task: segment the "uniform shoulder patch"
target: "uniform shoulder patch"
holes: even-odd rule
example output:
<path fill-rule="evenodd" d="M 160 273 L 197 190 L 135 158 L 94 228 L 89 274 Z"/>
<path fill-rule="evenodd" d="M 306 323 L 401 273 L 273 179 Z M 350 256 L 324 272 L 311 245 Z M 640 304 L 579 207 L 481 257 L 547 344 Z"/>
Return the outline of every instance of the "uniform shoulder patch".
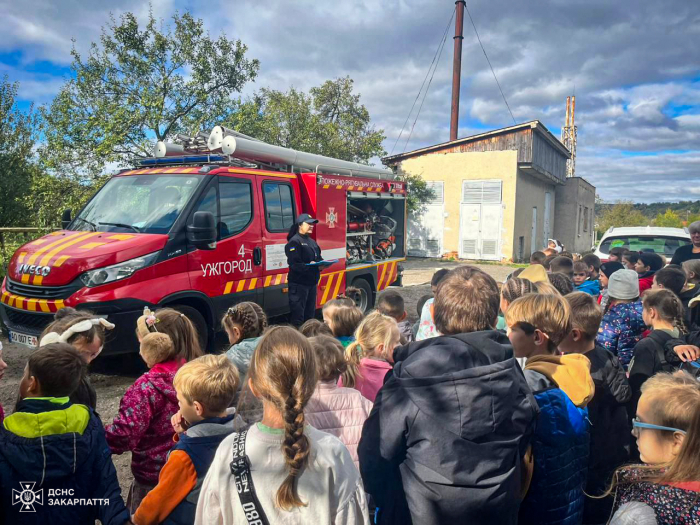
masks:
<path fill-rule="evenodd" d="M 295 248 L 290 248 L 290 251 L 294 251 L 297 249 Z"/>

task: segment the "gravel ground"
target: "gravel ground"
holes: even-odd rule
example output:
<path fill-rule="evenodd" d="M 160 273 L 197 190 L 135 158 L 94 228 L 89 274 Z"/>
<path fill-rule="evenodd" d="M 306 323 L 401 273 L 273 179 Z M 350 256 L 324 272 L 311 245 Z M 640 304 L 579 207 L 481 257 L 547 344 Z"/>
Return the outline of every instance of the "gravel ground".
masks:
<path fill-rule="evenodd" d="M 90 379 L 97 392 L 98 405 L 97 410 L 104 422 L 111 422 L 117 414 L 120 400 L 125 391 L 144 370 L 136 354 L 132 356 L 106 357 L 97 360 L 91 367 Z M 420 297 L 430 293 L 430 281 L 434 272 L 441 268 L 454 268 L 465 262 L 445 261 L 434 259 L 410 259 L 404 263 L 403 288 L 397 288 L 404 297 L 409 318 L 413 321 L 417 320 L 416 306 Z M 22 345 L 9 343 L 4 336 L 0 336 L 4 349 L 3 355 L 8 367 L 0 384 L 0 401 L 7 415 L 12 412 L 26 361 L 31 349 Z M 119 456 L 113 456 L 124 498 L 132 479 L 130 469 L 130 453 Z M 512 266 L 491 264 L 485 265 L 475 264 L 501 282 L 514 269 Z"/>

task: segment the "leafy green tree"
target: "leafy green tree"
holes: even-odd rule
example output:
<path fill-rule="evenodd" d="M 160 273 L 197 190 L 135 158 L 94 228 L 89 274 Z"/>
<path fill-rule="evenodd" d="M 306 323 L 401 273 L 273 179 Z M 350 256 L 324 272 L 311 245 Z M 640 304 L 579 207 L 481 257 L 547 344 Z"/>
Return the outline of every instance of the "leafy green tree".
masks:
<path fill-rule="evenodd" d="M 693 222 L 700 221 L 700 214 L 694 213 L 686 213 L 684 214 L 679 214 L 679 215 L 686 226 L 692 224 Z"/>
<path fill-rule="evenodd" d="M 18 108 L 16 102 L 18 83 L 10 83 L 6 75 L 0 83 L 0 226 L 30 226 L 32 221 L 24 202 L 24 197 L 29 190 L 29 183 L 35 168 L 32 151 L 37 137 L 39 117 L 31 106 L 27 111 L 23 111 Z"/>
<path fill-rule="evenodd" d="M 409 211 L 419 215 L 424 211 L 427 203 L 435 197 L 435 192 L 428 186 L 426 181 L 417 175 L 404 173 L 396 176 L 397 180 L 406 182 L 407 186 L 407 206 Z"/>
<path fill-rule="evenodd" d="M 680 228 L 684 226 L 681 219 L 677 213 L 670 209 L 667 209 L 663 214 L 659 213 L 656 217 L 653 222 L 655 226 L 660 227 L 667 227 Z"/>
<path fill-rule="evenodd" d="M 203 21 L 187 13 L 173 15 L 172 24 L 163 26 L 150 12 L 145 26 L 141 26 L 133 13 L 127 12 L 121 16 L 118 23 L 113 16 L 107 27 L 103 27 L 99 45 L 93 43 L 87 55 L 82 57 L 75 48 L 72 52 L 74 78 L 68 80 L 44 115 L 46 121 L 44 154 L 49 168 L 71 172 L 83 171 L 97 176 L 107 164 L 127 164 L 136 158 L 152 156 L 154 140 L 163 140 L 178 133 L 192 134 L 225 120 L 234 108 L 230 97 L 257 75 L 259 61 L 246 58 L 247 47 L 238 40 L 230 40 L 223 35 L 213 40 L 204 29 Z"/>
<path fill-rule="evenodd" d="M 598 219 L 597 223 L 599 232 L 603 233 L 611 227 L 636 226 L 645 226 L 651 223 L 640 211 L 636 210 L 631 202 L 618 202 L 613 205 L 603 210 Z"/>
<path fill-rule="evenodd" d="M 240 103 L 227 122 L 227 126 L 268 143 L 307 152 L 355 162 L 368 163 L 371 158 L 384 155 L 382 143 L 385 137 L 382 130 L 376 130 L 371 124 L 369 112 L 360 101 L 360 95 L 353 93 L 353 81 L 348 77 L 327 81 L 320 86 L 312 88 L 308 94 L 292 88 L 286 92 L 263 88 L 250 99 Z"/>

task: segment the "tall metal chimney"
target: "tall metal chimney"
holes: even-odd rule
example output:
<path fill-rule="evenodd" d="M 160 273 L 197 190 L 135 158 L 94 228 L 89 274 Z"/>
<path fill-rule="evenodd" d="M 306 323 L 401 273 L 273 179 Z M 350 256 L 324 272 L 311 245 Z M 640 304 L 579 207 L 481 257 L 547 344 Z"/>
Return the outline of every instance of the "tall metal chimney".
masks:
<path fill-rule="evenodd" d="M 456 15 L 454 45 L 453 72 L 451 113 L 450 132 L 450 141 L 456 140 L 458 135 L 459 106 L 461 71 L 461 65 L 463 34 L 465 0 L 456 0 Z"/>

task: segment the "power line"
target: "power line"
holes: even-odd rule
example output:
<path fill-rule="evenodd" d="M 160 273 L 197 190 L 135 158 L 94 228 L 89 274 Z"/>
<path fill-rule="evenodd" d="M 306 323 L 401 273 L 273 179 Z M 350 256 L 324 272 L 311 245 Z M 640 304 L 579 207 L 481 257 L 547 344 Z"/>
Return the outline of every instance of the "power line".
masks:
<path fill-rule="evenodd" d="M 436 63 L 429 81 L 425 91 L 424 95 L 413 123 L 408 137 L 404 146 L 404 152 L 406 149 L 411 137 L 422 108 L 426 98 L 440 59 L 443 50 L 446 42 L 447 33 L 445 33 L 439 52 Z M 451 26 L 452 17 L 451 17 L 447 27 Z M 453 10 L 453 17 L 456 10 L 456 7 L 454 12 Z"/>
<path fill-rule="evenodd" d="M 401 137 L 401 136 L 417 102 L 420 97 L 421 93 L 436 60 L 437 59 L 439 60 L 438 56 L 444 46 L 444 42 L 455 12 L 456 7 L 452 12 L 452 14 L 444 31 L 431 63 L 415 99 L 410 111 L 392 148 L 390 155 L 394 152 L 396 146 Z"/>
<path fill-rule="evenodd" d="M 494 78 L 508 110 L 515 125 L 517 123 L 510 108 L 494 70 L 489 59 L 484 47 L 481 41 L 477 30 L 474 22 L 468 8 L 468 7 L 465 1 L 465 7 L 478 40 L 480 46 L 485 56 Z"/>

